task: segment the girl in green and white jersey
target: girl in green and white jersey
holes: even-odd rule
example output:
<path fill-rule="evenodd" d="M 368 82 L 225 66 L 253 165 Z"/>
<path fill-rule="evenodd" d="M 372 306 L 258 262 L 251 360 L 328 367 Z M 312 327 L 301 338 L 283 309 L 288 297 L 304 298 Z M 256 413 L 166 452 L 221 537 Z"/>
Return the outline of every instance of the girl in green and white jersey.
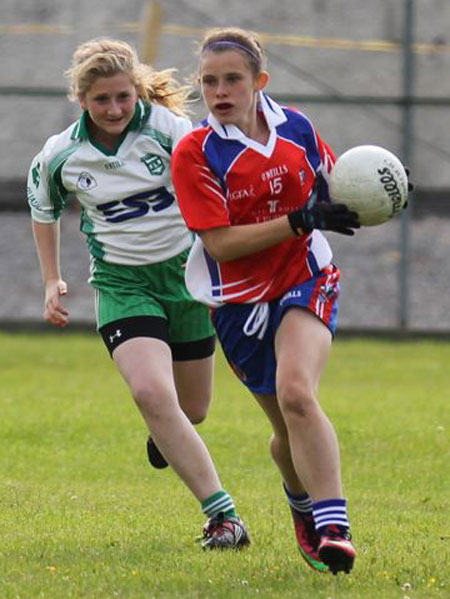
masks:
<path fill-rule="evenodd" d="M 204 529 L 203 547 L 208 548 L 238 547 L 248 544 L 249 538 L 242 522 L 236 514 L 232 498 L 222 487 L 208 450 L 192 425 L 205 419 L 211 398 L 214 349 L 214 336 L 207 309 L 193 300 L 184 285 L 184 264 L 193 239 L 180 214 L 171 178 L 170 164 L 173 147 L 192 127 L 184 109 L 189 89 L 176 84 L 171 70 L 157 71 L 139 62 L 136 52 L 130 45 L 118 40 L 101 39 L 87 42 L 76 48 L 68 74 L 71 99 L 79 102 L 82 112 L 80 119 L 60 133 L 49 138 L 31 165 L 28 182 L 28 199 L 31 209 L 33 230 L 45 289 L 44 318 L 53 325 L 63 327 L 69 323 L 69 314 L 61 298 L 69 292 L 60 271 L 59 252 L 60 234 L 59 219 L 68 195 L 75 195 L 81 206 L 81 229 L 86 236 L 91 258 L 90 282 L 95 291 L 97 327 L 114 361 L 127 384 L 151 434 L 148 444 L 149 460 L 157 467 L 163 467 L 168 462 L 200 502 L 203 511 L 209 519 Z"/>

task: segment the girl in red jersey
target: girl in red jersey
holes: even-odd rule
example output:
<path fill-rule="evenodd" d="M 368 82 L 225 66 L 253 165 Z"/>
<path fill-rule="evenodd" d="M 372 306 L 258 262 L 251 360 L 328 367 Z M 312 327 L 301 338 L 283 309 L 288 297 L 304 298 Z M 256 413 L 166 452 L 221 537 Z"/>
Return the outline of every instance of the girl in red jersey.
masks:
<path fill-rule="evenodd" d="M 208 33 L 201 46 L 199 77 L 203 99 L 210 113 L 199 128 L 186 135 L 179 143 L 173 157 L 173 176 L 181 211 L 188 225 L 198 236 L 188 261 L 185 280 L 192 295 L 213 308 L 213 321 L 225 354 L 235 373 L 254 395 L 272 424 L 271 454 L 280 471 L 293 518 L 299 550 L 309 565 L 318 571 L 349 572 L 353 566 L 355 551 L 350 539 L 346 504 L 341 485 L 339 447 L 333 426 L 319 405 L 317 397 L 320 378 L 327 360 L 336 324 L 339 289 L 339 271 L 333 263 L 331 250 L 321 230 L 330 230 L 351 236 L 359 225 L 357 215 L 342 205 L 330 204 L 327 190 L 328 174 L 334 162 L 333 152 L 320 137 L 309 120 L 300 112 L 280 106 L 262 92 L 270 79 L 265 67 L 262 47 L 254 34 L 235 28 L 225 28 Z"/>

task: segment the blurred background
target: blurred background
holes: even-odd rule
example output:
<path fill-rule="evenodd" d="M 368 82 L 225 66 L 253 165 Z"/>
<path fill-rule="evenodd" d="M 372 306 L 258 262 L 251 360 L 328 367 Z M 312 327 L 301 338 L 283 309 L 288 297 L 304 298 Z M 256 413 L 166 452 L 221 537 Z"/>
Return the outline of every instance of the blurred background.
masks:
<path fill-rule="evenodd" d="M 340 324 L 341 331 L 450 334 L 450 3 L 446 0 L 341 0 L 338 4 L 332 0 L 259 0 L 255 2 L 204 0 L 169 0 L 158 2 L 143 0 L 77 0 L 2 0 L 0 7 L 0 253 L 0 327 L 9 328 L 39 325 L 42 311 L 42 285 L 31 233 L 25 188 L 29 164 L 49 136 L 64 129 L 79 116 L 79 107 L 67 100 L 63 74 L 77 45 L 91 38 L 105 36 L 123 39 L 135 45 L 142 59 L 158 69 L 176 67 L 181 81 L 196 73 L 197 43 L 209 27 L 237 25 L 258 32 L 266 48 L 271 79 L 267 92 L 278 101 L 301 108 L 338 155 L 356 144 L 378 144 L 395 152 L 410 168 L 415 190 L 405 214 L 384 225 L 361 229 L 353 240 L 334 234 L 328 235 L 342 273 Z M 62 218 L 62 272 L 70 287 L 66 303 L 75 326 L 94 328 L 93 296 L 88 285 L 89 261 L 86 246 L 79 232 L 77 206 L 70 204 Z M 200 101 L 194 105 L 194 121 L 205 115 Z"/>

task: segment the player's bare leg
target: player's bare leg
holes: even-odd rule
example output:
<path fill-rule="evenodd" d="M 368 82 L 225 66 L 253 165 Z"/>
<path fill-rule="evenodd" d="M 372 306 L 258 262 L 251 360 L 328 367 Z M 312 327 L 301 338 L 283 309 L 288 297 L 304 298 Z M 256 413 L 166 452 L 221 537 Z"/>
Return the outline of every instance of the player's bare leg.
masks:
<path fill-rule="evenodd" d="M 270 440 L 270 452 L 273 459 L 279 469 L 282 476 L 283 480 L 292 492 L 297 493 L 303 493 L 305 490 L 297 474 L 294 466 L 292 460 L 287 428 L 282 414 L 278 405 L 276 396 L 268 394 L 254 394 L 256 399 L 266 414 L 270 421 L 274 432 Z"/>
<path fill-rule="evenodd" d="M 212 394 L 213 377 L 214 355 L 205 358 L 193 360 L 173 361 L 173 371 L 176 389 L 179 402 L 181 408 L 192 424 L 200 424 L 206 418 L 211 400 Z M 169 465 L 157 446 L 153 438 L 150 435 L 147 441 L 147 454 L 150 464 L 157 469 L 163 469 Z"/>
<path fill-rule="evenodd" d="M 355 552 L 348 535 L 348 524 L 345 500 L 342 495 L 339 447 L 333 426 L 321 408 L 317 399 L 320 378 L 328 358 L 332 337 L 326 326 L 313 314 L 303 309 L 294 308 L 285 313 L 275 339 L 275 346 L 277 358 L 277 396 L 280 409 L 287 428 L 292 460 L 295 470 L 313 503 L 313 511 L 316 528 L 321 536 L 318 552 L 320 557 L 330 568 L 333 573 L 350 570 L 353 564 Z"/>
<path fill-rule="evenodd" d="M 172 367 L 172 356 L 169 346 L 160 340 L 151 338 L 133 338 L 119 345 L 113 353 L 113 357 L 122 375 L 129 386 L 136 403 L 152 435 L 165 458 L 201 504 L 202 510 L 208 519 L 203 531 L 202 548 L 207 549 L 238 549 L 249 544 L 250 539 L 244 524 L 235 511 L 233 500 L 222 487 L 208 450 L 192 424 L 179 405 Z M 208 380 L 211 367 L 211 360 L 206 360 L 205 367 L 204 380 Z"/>
<path fill-rule="evenodd" d="M 311 497 L 315 501 L 332 497 L 341 497 L 340 461 L 338 443 L 333 427 L 317 401 L 317 395 L 320 378 L 327 360 L 331 343 L 331 333 L 319 319 L 305 310 L 295 308 L 288 311 L 282 321 L 276 336 L 275 342 L 277 358 L 277 395 L 281 413 L 287 428 L 294 467 Z"/>
<path fill-rule="evenodd" d="M 172 368 L 172 358 L 169 346 L 158 339 L 146 338 L 133 338 L 119 345 L 114 352 L 113 357 L 122 375 L 129 386 L 134 399 L 157 444 L 164 456 L 200 502 L 222 488 L 207 448 L 189 420 L 179 406 Z"/>
<path fill-rule="evenodd" d="M 199 424 L 204 421 L 207 415 L 212 397 L 213 381 L 214 355 L 202 359 L 192 360 L 174 361 L 173 365 L 174 379 L 180 406 L 192 424 Z"/>
<path fill-rule="evenodd" d="M 273 459 L 279 468 L 282 478 L 293 521 L 298 550 L 305 561 L 311 568 L 319 572 L 327 572 L 328 568 L 321 560 L 318 554 L 318 548 L 320 541 L 320 537 L 316 531 L 312 512 L 311 501 L 296 472 L 292 460 L 288 434 L 284 419 L 278 405 L 276 396 L 268 395 L 254 394 L 258 402 L 265 412 L 271 422 L 274 432 L 270 441 L 270 451 Z"/>

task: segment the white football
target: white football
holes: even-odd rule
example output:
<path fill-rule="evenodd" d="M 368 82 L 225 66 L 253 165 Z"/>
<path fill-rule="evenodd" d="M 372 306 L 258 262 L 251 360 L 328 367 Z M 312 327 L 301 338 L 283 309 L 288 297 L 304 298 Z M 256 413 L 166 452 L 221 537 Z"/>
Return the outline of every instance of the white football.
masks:
<path fill-rule="evenodd" d="M 351 148 L 338 158 L 330 173 L 329 186 L 329 193 L 332 202 L 345 204 L 349 209 L 357 212 L 361 225 L 367 226 L 380 225 L 401 212 L 407 200 L 408 192 L 408 176 L 399 158 L 389 151 L 381 147 L 373 145 L 362 145 Z"/>

